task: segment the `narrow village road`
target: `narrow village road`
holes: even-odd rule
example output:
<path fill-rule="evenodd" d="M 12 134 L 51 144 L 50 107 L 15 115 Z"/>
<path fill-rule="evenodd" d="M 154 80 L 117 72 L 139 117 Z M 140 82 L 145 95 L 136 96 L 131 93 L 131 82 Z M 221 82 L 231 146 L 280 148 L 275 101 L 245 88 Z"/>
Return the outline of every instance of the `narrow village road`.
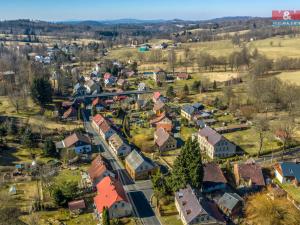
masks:
<path fill-rule="evenodd" d="M 107 144 L 94 129 L 91 124 L 86 114 L 87 113 L 83 113 L 84 125 L 87 132 L 92 135 L 94 140 L 94 144 L 98 146 L 102 151 L 104 156 L 108 159 L 111 164 L 112 168 L 118 173 L 118 176 L 123 185 L 126 192 L 129 200 L 132 205 L 135 216 L 140 220 L 141 224 L 146 225 L 162 225 L 154 212 L 154 210 L 151 206 L 150 201 L 153 191 L 152 184 L 150 180 L 144 181 L 139 181 L 135 182 L 130 178 L 125 169 L 122 163 L 118 158 L 111 150 Z"/>

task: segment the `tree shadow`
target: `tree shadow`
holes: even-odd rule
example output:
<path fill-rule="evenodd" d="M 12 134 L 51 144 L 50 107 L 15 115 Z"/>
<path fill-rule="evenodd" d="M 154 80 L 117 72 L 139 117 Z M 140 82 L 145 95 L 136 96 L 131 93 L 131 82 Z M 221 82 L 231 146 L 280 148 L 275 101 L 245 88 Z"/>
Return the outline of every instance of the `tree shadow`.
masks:
<path fill-rule="evenodd" d="M 0 166 L 14 166 L 15 163 L 20 161 L 19 158 L 15 157 L 13 154 L 17 152 L 17 149 L 14 147 L 2 147 L 4 148 L 0 148 Z"/>

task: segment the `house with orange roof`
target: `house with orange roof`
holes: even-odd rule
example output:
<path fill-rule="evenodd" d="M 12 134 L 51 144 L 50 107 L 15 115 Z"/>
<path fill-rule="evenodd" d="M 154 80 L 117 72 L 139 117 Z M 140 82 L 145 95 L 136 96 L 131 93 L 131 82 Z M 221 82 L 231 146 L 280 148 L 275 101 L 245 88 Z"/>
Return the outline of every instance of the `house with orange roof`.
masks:
<path fill-rule="evenodd" d="M 100 155 L 98 155 L 92 162 L 90 168 L 89 166 L 88 173 L 89 177 L 95 187 L 103 178 L 104 178 L 107 176 L 113 177 L 114 179 L 115 175 L 112 171 L 112 169 L 110 166 L 110 165 L 104 157 Z"/>
<path fill-rule="evenodd" d="M 77 120 L 78 116 L 78 111 L 72 106 L 70 107 L 69 108 L 69 109 L 64 112 L 62 118 L 64 120 L 72 121 Z"/>
<path fill-rule="evenodd" d="M 98 219 L 101 220 L 102 214 L 104 208 L 107 208 L 109 216 L 109 218 L 120 218 L 124 217 L 129 216 L 132 214 L 132 208 L 130 203 L 129 202 L 122 184 L 117 180 L 111 177 L 107 176 L 101 182 L 97 184 L 97 194 L 94 198 L 95 213 L 96 213 Z"/>
<path fill-rule="evenodd" d="M 97 132 L 99 133 L 102 138 L 106 140 L 112 136 L 115 132 L 111 125 L 101 114 L 98 114 L 94 116 L 92 120 L 92 125 Z"/>

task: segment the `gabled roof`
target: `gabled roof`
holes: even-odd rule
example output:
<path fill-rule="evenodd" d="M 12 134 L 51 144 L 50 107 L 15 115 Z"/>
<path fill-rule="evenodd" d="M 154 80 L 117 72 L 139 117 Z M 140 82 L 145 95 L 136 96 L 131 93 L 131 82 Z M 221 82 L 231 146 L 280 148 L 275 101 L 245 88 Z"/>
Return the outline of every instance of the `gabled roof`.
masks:
<path fill-rule="evenodd" d="M 155 102 L 153 109 L 153 110 L 157 111 L 155 110 L 160 110 L 165 107 L 165 105 L 162 101 L 159 101 Z"/>
<path fill-rule="evenodd" d="M 100 105 L 98 104 L 103 104 L 103 101 L 98 97 L 96 98 L 92 101 L 92 105 L 95 106 Z"/>
<path fill-rule="evenodd" d="M 70 117 L 76 117 L 77 115 L 77 110 L 72 106 L 66 111 L 65 111 L 62 117 L 64 119 L 66 119 Z"/>
<path fill-rule="evenodd" d="M 125 191 L 121 183 L 117 180 L 111 177 L 107 176 L 102 181 L 97 184 L 97 188 L 98 192 L 96 197 L 94 197 L 94 201 L 96 208 L 99 213 L 102 213 L 103 208 L 105 207 L 109 208 L 115 203 L 120 201 L 124 201 L 128 202 L 127 197 L 125 193 Z"/>
<path fill-rule="evenodd" d="M 125 160 L 131 168 L 135 170 L 141 166 L 142 165 L 146 165 L 148 166 L 148 170 L 153 168 L 154 166 L 152 162 L 148 159 L 139 153 L 135 150 L 133 150 L 125 159 Z"/>
<path fill-rule="evenodd" d="M 150 119 L 150 124 L 154 124 L 159 122 L 165 118 L 166 118 L 166 115 L 164 111 L 160 116 L 155 118 L 151 120 Z"/>
<path fill-rule="evenodd" d="M 261 167 L 258 164 L 254 163 L 247 163 L 243 164 L 235 164 L 234 166 L 236 167 L 238 174 L 238 179 L 243 178 L 241 179 L 247 180 L 251 180 L 252 184 L 259 186 L 265 186 L 265 182 L 262 171 Z"/>
<path fill-rule="evenodd" d="M 82 209 L 86 208 L 85 201 L 83 200 L 76 200 L 74 201 L 68 202 L 68 206 L 69 210 L 72 210 L 70 211 L 75 210 Z"/>
<path fill-rule="evenodd" d="M 275 169 L 284 177 L 294 177 L 299 183 L 300 181 L 300 164 L 295 162 L 282 162 L 277 164 L 276 163 Z"/>
<path fill-rule="evenodd" d="M 153 93 L 153 97 L 156 101 L 157 100 L 162 96 L 160 92 L 155 92 Z"/>
<path fill-rule="evenodd" d="M 105 120 L 100 124 L 99 129 L 104 133 L 106 133 L 112 129 L 112 128 L 108 121 L 106 120 Z"/>
<path fill-rule="evenodd" d="M 225 139 L 224 137 L 208 126 L 204 127 L 204 128 L 199 130 L 198 134 L 203 137 L 207 138 L 207 140 L 211 145 L 215 145 L 216 144 L 220 141 Z"/>
<path fill-rule="evenodd" d="M 112 75 L 112 74 L 107 72 L 107 73 L 104 74 L 104 79 L 109 79 Z"/>
<path fill-rule="evenodd" d="M 218 205 L 225 208 L 230 210 L 234 209 L 234 208 L 238 203 L 243 201 L 243 197 L 242 199 L 238 194 L 234 193 L 228 193 L 226 192 L 218 201 Z"/>
<path fill-rule="evenodd" d="M 206 215 L 207 213 L 202 207 L 195 194 L 189 184 L 188 186 L 184 189 L 181 189 L 177 192 L 175 192 L 175 197 L 178 203 L 179 203 L 179 207 L 184 218 L 187 223 L 188 224 L 194 220 L 194 219 L 200 215 Z"/>
<path fill-rule="evenodd" d="M 109 171 L 108 164 L 104 158 L 100 155 L 93 160 L 89 169 L 88 168 L 88 173 L 91 179 L 92 180 L 93 180 L 101 176 L 107 171 Z"/>
<path fill-rule="evenodd" d="M 227 183 L 227 181 L 220 167 L 216 163 L 210 162 L 212 163 L 207 163 L 203 165 L 204 174 L 203 181 L 204 182 L 224 183 Z"/>
<path fill-rule="evenodd" d="M 184 105 L 186 106 L 183 106 L 182 110 L 188 114 L 191 115 L 193 115 L 195 111 L 195 108 L 193 106 L 189 105 Z"/>
<path fill-rule="evenodd" d="M 189 74 L 185 73 L 178 73 L 177 76 L 178 78 L 183 79 L 188 79 L 189 78 Z"/>
<path fill-rule="evenodd" d="M 93 120 L 93 122 L 99 126 L 105 121 L 105 118 L 100 114 L 98 114 L 94 116 L 92 120 Z"/>
<path fill-rule="evenodd" d="M 64 146 L 66 148 L 68 148 L 72 146 L 77 142 L 80 141 L 86 144 L 91 144 L 91 142 L 90 138 L 77 132 L 74 133 L 63 140 Z"/>
<path fill-rule="evenodd" d="M 171 124 L 172 126 L 172 122 L 168 117 L 164 117 L 163 119 L 156 123 L 159 124 Z"/>
<path fill-rule="evenodd" d="M 164 145 L 168 140 L 169 138 L 173 138 L 169 133 L 162 128 L 160 128 L 156 130 L 155 134 L 157 137 L 155 141 L 156 144 L 160 147 Z"/>
<path fill-rule="evenodd" d="M 114 148 L 118 150 L 120 147 L 124 146 L 128 146 L 120 136 L 116 133 L 114 133 L 108 140 L 114 147 Z"/>

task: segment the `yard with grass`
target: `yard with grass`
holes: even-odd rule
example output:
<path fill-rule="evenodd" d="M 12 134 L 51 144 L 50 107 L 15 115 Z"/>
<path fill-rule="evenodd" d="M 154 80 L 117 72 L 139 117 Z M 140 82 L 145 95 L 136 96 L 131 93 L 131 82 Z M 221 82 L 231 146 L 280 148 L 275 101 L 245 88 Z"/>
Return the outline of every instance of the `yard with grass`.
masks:
<path fill-rule="evenodd" d="M 197 129 L 193 127 L 191 127 L 181 126 L 181 130 L 180 132 L 181 138 L 185 141 L 193 135 L 191 134 L 193 134 L 197 132 Z"/>
<path fill-rule="evenodd" d="M 277 184 L 289 194 L 287 195 L 290 195 L 293 199 L 299 203 L 300 203 L 300 188 L 295 186 L 294 184 L 288 183 L 283 184 L 281 183 L 276 179 L 275 180 L 276 184 Z"/>
<path fill-rule="evenodd" d="M 289 72 L 285 71 L 287 72 L 281 72 L 281 73 L 277 75 L 277 77 L 284 81 L 289 82 L 293 84 L 295 84 L 300 85 L 300 71 L 295 71 Z"/>
<path fill-rule="evenodd" d="M 155 132 L 154 128 L 143 128 L 139 126 L 133 126 L 131 130 L 131 135 L 132 137 L 130 141 L 143 151 L 147 152 L 148 151 L 154 146 L 154 132 Z"/>
<path fill-rule="evenodd" d="M 249 128 L 251 129 L 224 134 L 225 137 L 234 143 L 242 148 L 247 154 L 251 155 L 255 155 L 258 153 L 259 145 L 259 138 L 257 133 L 254 128 Z M 280 146 L 278 142 L 274 137 L 274 135 L 270 132 L 269 131 L 263 145 L 262 153 L 271 152 L 278 149 Z"/>
<path fill-rule="evenodd" d="M 161 221 L 163 225 L 182 225 L 182 223 L 180 219 L 179 215 L 174 202 L 170 202 L 169 204 L 165 205 L 161 205 L 161 212 L 160 221 Z"/>

